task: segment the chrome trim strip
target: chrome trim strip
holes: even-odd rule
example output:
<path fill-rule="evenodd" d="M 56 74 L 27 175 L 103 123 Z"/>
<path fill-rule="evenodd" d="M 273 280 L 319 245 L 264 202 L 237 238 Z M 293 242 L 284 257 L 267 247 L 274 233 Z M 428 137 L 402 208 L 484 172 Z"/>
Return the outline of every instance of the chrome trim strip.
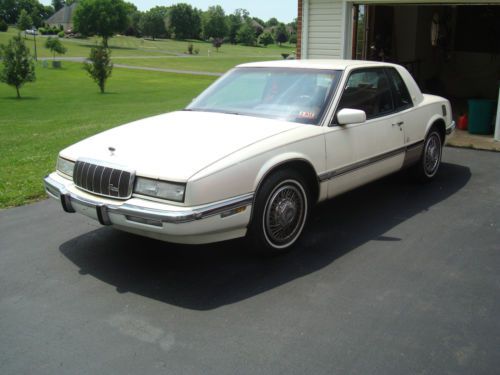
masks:
<path fill-rule="evenodd" d="M 333 170 L 324 172 L 318 175 L 319 182 L 324 182 L 326 181 L 354 171 L 372 164 L 376 163 L 385 159 L 393 157 L 402 153 L 406 153 L 410 149 L 417 147 L 425 141 L 421 140 L 413 143 L 379 155 L 345 166 L 338 169 Z"/>
<path fill-rule="evenodd" d="M 107 204 L 78 196 L 68 191 L 62 184 L 48 176 L 44 178 L 45 188 L 48 194 L 54 198 L 65 199 L 65 201 L 74 202 L 87 207 L 95 208 L 101 224 L 106 225 L 112 224 L 109 217 L 109 213 L 133 216 L 145 219 L 157 220 L 162 222 L 179 224 L 202 219 L 220 214 L 227 211 L 251 205 L 253 201 L 254 193 L 248 193 L 235 197 L 201 206 L 184 208 L 178 211 L 165 210 L 149 208 L 124 203 L 119 205 Z"/>
<path fill-rule="evenodd" d="M 450 127 L 446 128 L 446 135 L 450 135 L 455 129 L 456 128 L 456 124 L 455 121 L 452 121 Z"/>

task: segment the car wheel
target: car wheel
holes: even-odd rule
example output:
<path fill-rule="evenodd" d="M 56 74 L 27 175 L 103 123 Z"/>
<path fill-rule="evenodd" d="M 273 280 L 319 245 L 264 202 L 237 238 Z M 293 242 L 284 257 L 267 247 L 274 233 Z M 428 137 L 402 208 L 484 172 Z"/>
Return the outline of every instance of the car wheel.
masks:
<path fill-rule="evenodd" d="M 421 157 L 419 161 L 414 168 L 414 175 L 421 181 L 428 181 L 434 178 L 438 171 L 441 162 L 442 152 L 442 142 L 440 133 L 433 127 L 424 141 L 424 145 Z"/>
<path fill-rule="evenodd" d="M 309 189 L 302 176 L 294 170 L 281 170 L 273 174 L 265 180 L 258 191 L 254 206 L 252 221 L 249 227 L 249 235 L 255 251 L 271 254 L 283 253 L 290 250 L 300 236 L 306 223 L 309 212 Z"/>

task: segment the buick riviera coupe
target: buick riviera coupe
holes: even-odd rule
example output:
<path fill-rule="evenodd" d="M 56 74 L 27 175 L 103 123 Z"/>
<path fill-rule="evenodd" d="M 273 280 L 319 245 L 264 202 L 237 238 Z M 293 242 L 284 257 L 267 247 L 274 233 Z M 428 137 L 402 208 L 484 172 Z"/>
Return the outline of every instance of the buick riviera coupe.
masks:
<path fill-rule="evenodd" d="M 121 230 L 169 242 L 199 244 L 249 236 L 255 249 L 270 252 L 286 252 L 296 243 L 302 232 L 313 205 L 391 173 L 410 167 L 420 180 L 431 180 L 439 170 L 444 140 L 454 129 L 450 104 L 447 99 L 422 93 L 407 70 L 395 64 L 361 61 L 331 60 L 294 60 L 244 64 L 236 67 L 220 78 L 183 110 L 147 118 L 114 128 L 75 144 L 61 151 L 57 161 L 57 170 L 44 179 L 47 194 L 59 200 L 64 211 L 80 213 Z"/>

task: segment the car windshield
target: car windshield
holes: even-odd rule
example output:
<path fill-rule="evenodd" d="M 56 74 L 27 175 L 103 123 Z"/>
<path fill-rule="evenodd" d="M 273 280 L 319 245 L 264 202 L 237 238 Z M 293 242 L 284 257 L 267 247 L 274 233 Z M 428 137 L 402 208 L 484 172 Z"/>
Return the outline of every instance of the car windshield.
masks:
<path fill-rule="evenodd" d="M 309 124 L 318 124 L 331 96 L 337 86 L 341 72 L 333 70 L 301 69 L 291 68 L 236 68 L 225 75 L 206 90 L 189 105 L 186 110 L 215 112 L 264 117 Z"/>

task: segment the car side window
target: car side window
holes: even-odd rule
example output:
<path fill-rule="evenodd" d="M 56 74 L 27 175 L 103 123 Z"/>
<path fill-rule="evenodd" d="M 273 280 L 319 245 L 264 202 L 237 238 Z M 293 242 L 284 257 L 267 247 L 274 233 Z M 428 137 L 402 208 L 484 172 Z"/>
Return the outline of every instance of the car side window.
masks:
<path fill-rule="evenodd" d="M 384 70 L 379 67 L 374 69 L 365 69 L 353 71 L 349 77 L 336 111 L 346 108 L 363 110 L 366 113 L 367 119 L 373 118 L 385 115 L 394 111 L 392 95 L 389 80 Z"/>
<path fill-rule="evenodd" d="M 413 103 L 410 95 L 405 83 L 398 72 L 393 68 L 387 68 L 387 72 L 390 79 L 391 83 L 394 93 L 394 102 L 396 110 L 401 110 L 412 107 Z"/>

